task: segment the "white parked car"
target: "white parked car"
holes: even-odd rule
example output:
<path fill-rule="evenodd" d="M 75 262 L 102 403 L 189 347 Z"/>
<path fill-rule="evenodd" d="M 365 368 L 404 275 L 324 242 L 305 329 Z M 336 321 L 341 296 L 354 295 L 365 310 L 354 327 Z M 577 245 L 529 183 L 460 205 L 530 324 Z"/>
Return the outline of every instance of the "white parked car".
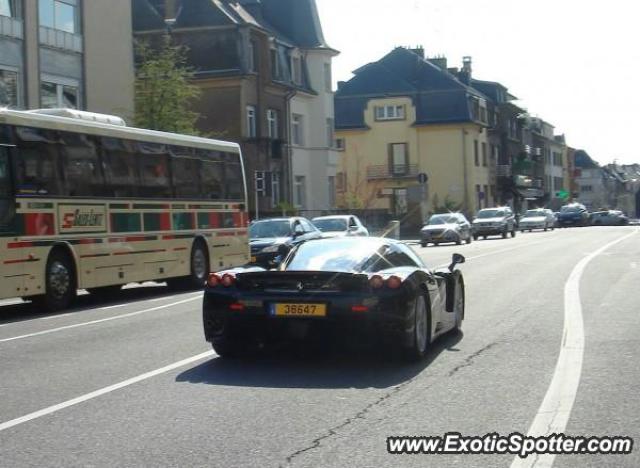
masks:
<path fill-rule="evenodd" d="M 591 224 L 594 225 L 614 226 L 619 225 L 625 225 L 629 224 L 629 220 L 622 211 L 616 210 L 610 210 L 604 211 L 591 213 Z"/>
<path fill-rule="evenodd" d="M 547 209 L 532 209 L 524 213 L 519 222 L 519 228 L 521 232 L 528 231 L 530 232 L 536 229 L 547 231 L 548 229 L 555 230 L 556 219 L 552 211 Z"/>
<path fill-rule="evenodd" d="M 317 217 L 312 219 L 313 224 L 322 232 L 324 238 L 333 237 L 358 236 L 369 236 L 368 230 L 362 223 L 357 216 L 351 215 L 334 215 L 332 216 Z"/>

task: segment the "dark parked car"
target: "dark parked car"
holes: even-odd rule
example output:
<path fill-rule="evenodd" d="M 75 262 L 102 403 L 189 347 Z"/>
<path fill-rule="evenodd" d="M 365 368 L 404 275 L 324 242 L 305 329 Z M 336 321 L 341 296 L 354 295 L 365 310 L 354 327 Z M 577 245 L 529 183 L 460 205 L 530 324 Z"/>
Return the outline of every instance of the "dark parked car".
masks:
<path fill-rule="evenodd" d="M 578 226 L 588 226 L 590 223 L 590 217 L 589 213 L 584 205 L 577 203 L 573 203 L 562 207 L 558 216 L 558 223 L 559 227 Z"/>
<path fill-rule="evenodd" d="M 486 238 L 492 235 L 499 235 L 507 239 L 509 232 L 512 238 L 516 236 L 517 222 L 513 212 L 510 207 L 499 207 L 495 208 L 487 208 L 479 211 L 473 221 L 472 226 L 473 237 L 475 241 L 480 237 Z"/>
<path fill-rule="evenodd" d="M 308 219 L 300 217 L 292 217 L 288 218 L 278 218 L 262 220 L 253 222 L 249 228 L 251 255 L 251 263 L 268 268 L 275 267 L 284 258 L 295 245 L 308 240 L 321 238 L 322 234 Z"/>
<path fill-rule="evenodd" d="M 221 357 L 232 357 L 270 342 L 289 337 L 304 340 L 315 331 L 366 333 L 394 349 L 401 351 L 408 360 L 419 360 L 424 356 L 435 338 L 450 330 L 460 329 L 464 317 L 465 295 L 463 276 L 454 266 L 464 262 L 464 256 L 454 255 L 450 267 L 441 271 L 430 271 L 408 245 L 390 239 L 368 237 L 313 240 L 296 246 L 276 270 L 266 271 L 260 268 L 239 268 L 211 274 L 204 294 L 203 313 L 204 335 Z"/>

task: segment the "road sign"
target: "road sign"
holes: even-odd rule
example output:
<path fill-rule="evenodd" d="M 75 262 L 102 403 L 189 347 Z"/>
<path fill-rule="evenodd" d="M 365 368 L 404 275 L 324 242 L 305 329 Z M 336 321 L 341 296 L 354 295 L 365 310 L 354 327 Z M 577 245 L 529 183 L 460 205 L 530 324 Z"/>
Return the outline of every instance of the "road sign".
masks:
<path fill-rule="evenodd" d="M 564 190 L 559 190 L 561 191 L 556 192 L 556 197 L 558 198 L 565 199 L 569 197 L 569 193 L 568 192 Z"/>
<path fill-rule="evenodd" d="M 418 182 L 423 185 L 427 183 L 428 179 L 428 175 L 425 173 L 420 173 L 418 176 Z"/>

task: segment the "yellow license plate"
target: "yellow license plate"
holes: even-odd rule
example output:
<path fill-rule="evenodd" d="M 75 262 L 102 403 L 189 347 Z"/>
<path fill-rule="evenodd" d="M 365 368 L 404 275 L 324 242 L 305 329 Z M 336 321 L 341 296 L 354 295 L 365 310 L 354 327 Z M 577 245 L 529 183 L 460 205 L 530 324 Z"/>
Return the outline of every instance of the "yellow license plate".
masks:
<path fill-rule="evenodd" d="M 274 315 L 280 317 L 326 317 L 326 304 L 275 304 L 274 309 Z"/>
<path fill-rule="evenodd" d="M 251 263 L 255 263 L 257 261 L 257 257 L 253 256 L 251 258 Z"/>

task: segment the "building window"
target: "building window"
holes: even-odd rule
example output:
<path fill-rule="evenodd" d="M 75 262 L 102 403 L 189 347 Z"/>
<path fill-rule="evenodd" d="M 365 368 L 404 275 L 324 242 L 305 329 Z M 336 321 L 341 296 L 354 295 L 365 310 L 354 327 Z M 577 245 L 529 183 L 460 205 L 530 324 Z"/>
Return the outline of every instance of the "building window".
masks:
<path fill-rule="evenodd" d="M 292 145 L 303 146 L 304 144 L 304 133 L 303 116 L 299 114 L 292 114 Z"/>
<path fill-rule="evenodd" d="M 487 146 L 485 142 L 482 142 L 481 146 L 482 154 L 482 163 L 484 167 L 487 167 Z"/>
<path fill-rule="evenodd" d="M 302 84 L 302 61 L 300 57 L 292 57 L 291 63 L 292 73 L 292 79 L 293 83 L 298 84 Z"/>
<path fill-rule="evenodd" d="M 0 107 L 18 107 L 18 75 L 17 71 L 6 69 L 0 69 Z"/>
<path fill-rule="evenodd" d="M 279 135 L 278 120 L 278 112 L 273 109 L 268 109 L 267 111 L 268 133 L 268 137 L 272 139 L 278 139 Z"/>
<path fill-rule="evenodd" d="M 39 17 L 40 25 L 72 34 L 79 33 L 78 21 L 77 0 L 39 0 Z"/>
<path fill-rule="evenodd" d="M 388 106 L 375 106 L 375 120 L 379 121 L 386 120 L 405 120 L 405 107 L 402 105 L 398 105 L 394 106 L 390 105 Z"/>
<path fill-rule="evenodd" d="M 275 209 L 281 202 L 280 189 L 280 178 L 278 173 L 272 171 L 271 175 L 271 179 L 272 201 L 272 205 Z"/>
<path fill-rule="evenodd" d="M 345 151 L 345 139 L 343 138 L 337 138 L 335 141 L 335 148 L 339 151 Z"/>
<path fill-rule="evenodd" d="M 273 48 L 271 50 L 270 48 L 271 69 L 272 79 L 277 80 L 280 78 L 280 63 L 277 49 Z"/>
<path fill-rule="evenodd" d="M 248 54 L 247 58 L 248 62 L 248 69 L 251 73 L 256 71 L 256 62 L 257 64 L 256 55 L 256 44 L 254 40 L 250 40 L 248 46 Z"/>
<path fill-rule="evenodd" d="M 591 192 L 593 191 L 593 187 L 590 185 L 583 185 L 585 186 L 581 186 L 581 191 L 584 192 Z"/>
<path fill-rule="evenodd" d="M 306 205 L 306 176 L 295 176 L 294 187 L 294 202 L 295 206 L 304 208 Z"/>
<path fill-rule="evenodd" d="M 479 156 L 478 141 L 476 140 L 474 140 L 474 162 L 476 167 L 479 167 L 480 165 Z"/>
<path fill-rule="evenodd" d="M 0 16 L 12 17 L 13 18 L 20 18 L 18 7 L 19 7 L 17 0 L 0 0 Z"/>
<path fill-rule="evenodd" d="M 394 216 L 402 216 L 407 214 L 408 210 L 407 189 L 405 188 L 397 188 L 393 189 L 394 211 Z"/>
<path fill-rule="evenodd" d="M 330 118 L 326 119 L 326 130 L 327 146 L 332 149 L 335 143 L 334 130 L 335 125 L 334 120 L 335 119 Z"/>
<path fill-rule="evenodd" d="M 42 80 L 40 89 L 41 99 L 41 106 L 44 108 L 62 108 L 79 109 L 79 85 L 71 80 L 55 81 L 47 78 Z"/>
<path fill-rule="evenodd" d="M 484 185 L 484 190 L 483 194 L 484 204 L 485 208 L 488 208 L 490 206 L 489 203 L 489 189 L 488 185 Z"/>
<path fill-rule="evenodd" d="M 405 143 L 396 143 L 390 145 L 390 172 L 394 175 L 403 175 L 407 173 L 408 159 L 408 145 Z"/>
<path fill-rule="evenodd" d="M 336 205 L 336 177 L 334 176 L 328 176 L 328 199 L 329 209 L 333 209 Z"/>
<path fill-rule="evenodd" d="M 482 209 L 481 190 L 481 186 L 478 184 L 476 184 L 476 194 L 477 206 L 477 210 L 478 210 Z"/>
<path fill-rule="evenodd" d="M 336 192 L 341 192 L 341 193 L 346 191 L 346 174 L 343 172 L 338 172 L 336 175 Z"/>
<path fill-rule="evenodd" d="M 325 90 L 328 92 L 332 92 L 332 71 L 331 64 L 329 63 L 325 63 L 324 66 L 324 78 Z"/>
<path fill-rule="evenodd" d="M 255 106 L 247 106 L 246 112 L 247 124 L 247 135 L 249 138 L 253 138 L 257 137 L 257 127 L 256 110 Z"/>

